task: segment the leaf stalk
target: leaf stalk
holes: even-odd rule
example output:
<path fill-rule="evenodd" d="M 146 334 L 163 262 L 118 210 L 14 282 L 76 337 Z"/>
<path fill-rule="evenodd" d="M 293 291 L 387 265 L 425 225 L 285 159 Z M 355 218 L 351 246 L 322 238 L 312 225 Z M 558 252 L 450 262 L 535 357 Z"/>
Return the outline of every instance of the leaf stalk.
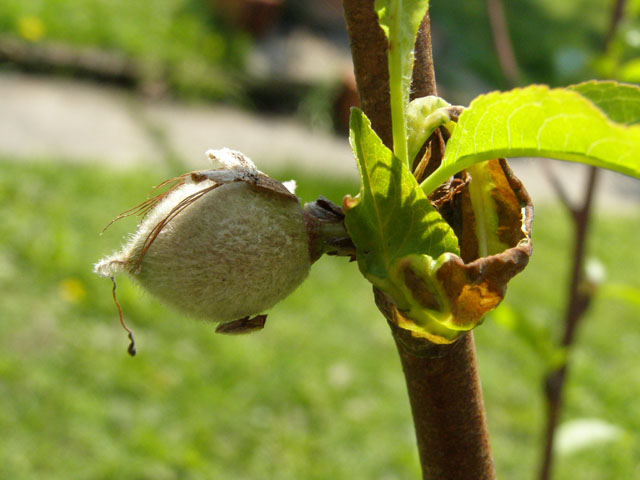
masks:
<path fill-rule="evenodd" d="M 404 82 L 402 78 L 402 53 L 390 41 L 389 48 L 389 64 L 390 96 L 393 148 L 395 156 L 410 169 L 408 154 L 407 143 L 407 137 L 405 113 L 407 103 L 408 95 L 405 95 Z M 395 26 L 395 28 L 400 28 L 400 26 Z"/>

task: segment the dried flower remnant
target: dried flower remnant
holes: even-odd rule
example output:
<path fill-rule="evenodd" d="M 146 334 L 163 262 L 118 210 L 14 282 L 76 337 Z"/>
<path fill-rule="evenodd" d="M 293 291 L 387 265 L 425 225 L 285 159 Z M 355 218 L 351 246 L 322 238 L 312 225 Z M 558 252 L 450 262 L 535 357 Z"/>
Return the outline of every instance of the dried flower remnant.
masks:
<path fill-rule="evenodd" d="M 293 191 L 294 183 L 283 184 L 260 172 L 249 158 L 233 150 L 224 149 L 206 152 L 216 168 L 180 176 L 172 183 L 169 191 L 142 204 L 139 209 L 125 213 L 130 214 L 140 211 L 145 215 L 136 232 L 122 250 L 98 262 L 93 269 L 97 274 L 109 277 L 122 272 L 126 272 L 148 291 L 166 303 L 190 315 L 225 324 L 217 328 L 218 333 L 241 333 L 262 328 L 266 315 L 259 315 L 290 294 L 307 277 L 311 264 L 318 258 L 317 250 L 326 250 L 316 242 L 327 243 L 327 252 L 333 249 L 330 237 L 318 234 L 318 230 L 326 230 L 326 218 L 319 222 L 313 212 L 317 207 L 314 202 L 310 212 L 303 209 Z M 331 232 L 338 232 L 343 219 L 338 217 L 331 225 Z"/>

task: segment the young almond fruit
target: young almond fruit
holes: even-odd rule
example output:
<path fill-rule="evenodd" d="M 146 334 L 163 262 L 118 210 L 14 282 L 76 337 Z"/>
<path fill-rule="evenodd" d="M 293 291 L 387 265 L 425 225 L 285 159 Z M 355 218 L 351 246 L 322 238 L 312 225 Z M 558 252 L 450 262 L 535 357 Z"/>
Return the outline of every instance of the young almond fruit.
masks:
<path fill-rule="evenodd" d="M 250 159 L 236 150 L 208 150 L 207 155 L 214 163 L 214 169 L 188 174 L 178 178 L 169 192 L 142 205 L 147 212 L 137 231 L 120 251 L 98 262 L 93 270 L 100 275 L 110 277 L 125 271 L 145 289 L 164 302 L 190 315 L 222 323 L 217 330 L 221 333 L 240 333 L 262 328 L 267 315 L 258 315 L 289 295 L 307 276 L 311 265 L 322 253 L 333 249 L 318 244 L 331 242 L 326 233 L 328 227 L 335 244 L 335 232 L 346 238 L 341 213 L 324 206 L 320 200 L 304 211 L 294 193 L 295 182 L 283 184 L 258 171 Z M 326 215 L 316 215 L 319 209 Z"/>

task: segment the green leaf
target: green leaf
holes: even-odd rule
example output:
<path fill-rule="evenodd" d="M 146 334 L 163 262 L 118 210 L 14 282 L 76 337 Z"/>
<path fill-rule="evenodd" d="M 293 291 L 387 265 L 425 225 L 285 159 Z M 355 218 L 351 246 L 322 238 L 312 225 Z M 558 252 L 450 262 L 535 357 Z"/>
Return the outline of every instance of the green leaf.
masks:
<path fill-rule="evenodd" d="M 617 123 L 628 125 L 640 123 L 640 88 L 634 85 L 622 84 L 612 81 L 590 81 L 568 87 L 568 89 L 575 91 L 588 99 L 604 112 L 608 118 Z"/>
<path fill-rule="evenodd" d="M 375 0 L 375 8 L 379 17 L 380 24 L 388 39 L 388 54 L 389 78 L 394 151 L 397 157 L 403 162 L 408 165 L 406 126 L 404 114 L 409 101 L 409 96 L 414 60 L 414 46 L 419 26 L 428 9 L 429 0 Z"/>
<path fill-rule="evenodd" d="M 350 142 L 358 163 L 362 182 L 361 191 L 356 198 L 345 198 L 346 226 L 357 250 L 357 257 L 361 271 L 368 278 L 372 277 L 385 279 L 392 264 L 400 258 L 413 254 L 426 254 L 435 259 L 447 252 L 458 253 L 457 238 L 449 226 L 431 204 L 406 166 L 395 159 L 393 154 L 382 142 L 372 129 L 370 122 L 363 112 L 353 108 L 350 123 Z"/>
<path fill-rule="evenodd" d="M 640 96 L 640 88 L 626 85 L 611 85 L 574 87 L 576 91 L 568 89 L 550 89 L 545 86 L 533 86 L 502 93 L 496 92 L 477 97 L 460 117 L 452 136 L 449 140 L 441 166 L 420 185 L 426 193 L 430 193 L 452 175 L 477 163 L 495 158 L 529 156 L 544 157 L 590 164 L 640 178 L 640 125 L 626 126 L 614 120 L 634 118 L 635 106 L 626 111 L 622 100 L 606 101 L 598 96 L 606 92 L 615 98 L 631 98 L 634 106 Z M 587 95 L 594 98 L 599 107 L 588 99 Z"/>
<path fill-rule="evenodd" d="M 458 243 L 454 232 L 432 205 L 405 164 L 400 162 L 373 131 L 370 122 L 360 110 L 354 108 L 351 115 L 350 128 L 350 142 L 358 163 L 362 182 L 360 194 L 354 198 L 347 196 L 343 202 L 346 227 L 355 246 L 360 271 L 372 284 L 392 297 L 398 308 L 409 315 L 408 326 L 439 343 L 454 341 L 462 327 L 452 324 L 453 320 L 446 296 L 435 277 L 435 272 L 449 257 L 449 252 L 458 254 Z"/>
<path fill-rule="evenodd" d="M 461 238 L 465 243 L 467 263 L 460 257 L 458 239 L 453 230 L 435 209 L 405 164 L 401 163 L 372 130 L 370 122 L 359 109 L 351 109 L 350 140 L 360 171 L 362 183 L 359 195 L 354 198 L 347 196 L 343 202 L 346 228 L 355 246 L 360 271 L 376 288 L 376 299 L 385 305 L 383 310 L 387 319 L 413 336 L 425 338 L 436 344 L 451 343 L 463 333 L 479 325 L 486 313 L 496 307 L 504 296 L 507 282 L 525 267 L 531 254 L 530 227 L 532 211 L 530 200 L 503 161 L 486 162 L 485 189 L 480 193 L 485 249 L 491 256 L 480 258 L 471 250 L 478 249 L 474 238 L 478 222 L 474 221 L 475 209 L 462 205 L 460 215 L 455 215 L 454 224 L 461 228 Z"/>

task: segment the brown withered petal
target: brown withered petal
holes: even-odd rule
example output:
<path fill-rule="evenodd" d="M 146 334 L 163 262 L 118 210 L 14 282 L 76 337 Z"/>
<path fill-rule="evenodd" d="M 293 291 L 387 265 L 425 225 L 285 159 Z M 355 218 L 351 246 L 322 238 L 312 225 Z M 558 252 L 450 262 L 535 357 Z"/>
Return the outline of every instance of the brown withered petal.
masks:
<path fill-rule="evenodd" d="M 256 181 L 254 185 L 256 188 L 273 192 L 283 196 L 295 199 L 297 198 L 295 194 L 290 191 L 280 182 L 264 174 L 260 173 L 257 177 Z"/>

